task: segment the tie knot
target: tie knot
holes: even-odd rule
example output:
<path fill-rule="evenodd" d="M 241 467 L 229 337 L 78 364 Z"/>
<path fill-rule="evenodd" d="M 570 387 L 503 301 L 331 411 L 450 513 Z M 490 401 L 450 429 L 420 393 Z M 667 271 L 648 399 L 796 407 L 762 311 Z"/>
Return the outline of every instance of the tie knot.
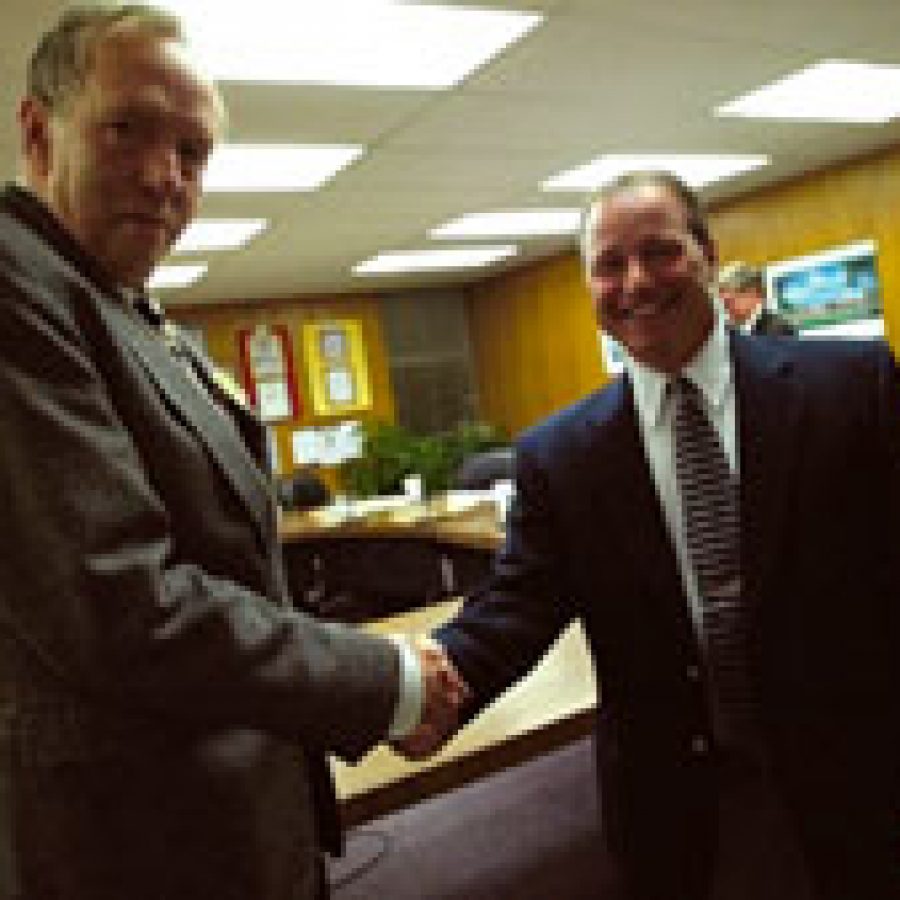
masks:
<path fill-rule="evenodd" d="M 706 405 L 700 388 L 690 379 L 684 375 L 680 375 L 670 381 L 667 389 L 676 409 L 682 409 L 689 407 L 699 410 L 705 410 Z"/>
<path fill-rule="evenodd" d="M 685 375 L 680 375 L 669 382 L 669 390 L 672 395 L 676 397 L 684 395 L 695 396 L 699 395 L 699 387 Z"/>

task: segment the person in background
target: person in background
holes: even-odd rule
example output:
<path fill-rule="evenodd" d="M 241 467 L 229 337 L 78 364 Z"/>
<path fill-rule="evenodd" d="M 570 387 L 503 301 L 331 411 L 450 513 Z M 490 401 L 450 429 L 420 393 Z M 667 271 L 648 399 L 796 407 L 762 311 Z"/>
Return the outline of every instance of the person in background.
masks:
<path fill-rule="evenodd" d="M 425 715 L 452 719 L 466 689 L 448 662 L 423 646 L 317 621 L 295 608 L 284 578 L 262 427 L 254 415 L 224 390 L 210 367 L 147 300 L 146 279 L 196 212 L 204 167 L 226 117 L 220 95 L 192 62 L 177 19 L 143 6 L 73 8 L 46 34 L 33 54 L 20 113 L 22 180 L 0 191 L 0 453 L 4 545 L 0 560 L 0 896 L 5 900 L 309 900 L 327 895 L 321 850 L 340 850 L 339 822 L 325 755 L 330 750 L 353 759 L 389 735 L 402 736 Z"/>
<path fill-rule="evenodd" d="M 622 895 L 632 900 L 886 900 L 897 897 L 900 854 L 900 552 L 900 372 L 886 344 L 843 340 L 807 342 L 744 335 L 728 328 L 714 300 L 717 248 L 698 198 L 669 173 L 636 171 L 603 188 L 586 212 L 583 244 L 585 276 L 599 322 L 627 351 L 626 374 L 522 434 L 516 444 L 516 496 L 490 585 L 467 601 L 457 617 L 433 635 L 473 689 L 464 716 L 474 715 L 535 664 L 568 621 L 581 619 L 595 660 L 599 689 L 596 747 L 605 843 L 619 866 Z M 440 723 L 425 723 L 397 747 L 414 758 L 430 753 L 450 734 Z"/>
<path fill-rule="evenodd" d="M 797 332 L 788 320 L 776 312 L 766 307 L 765 288 L 762 270 L 742 262 L 734 262 L 720 269 L 717 285 L 718 294 L 726 310 L 732 325 L 747 333 L 792 336 Z"/>

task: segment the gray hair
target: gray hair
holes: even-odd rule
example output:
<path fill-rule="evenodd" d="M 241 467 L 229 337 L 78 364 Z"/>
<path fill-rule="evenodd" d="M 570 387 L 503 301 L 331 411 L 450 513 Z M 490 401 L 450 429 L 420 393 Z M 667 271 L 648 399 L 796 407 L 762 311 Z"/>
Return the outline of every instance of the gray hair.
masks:
<path fill-rule="evenodd" d="M 706 211 L 697 193 L 675 174 L 662 170 L 637 170 L 621 174 L 600 188 L 592 197 L 582 213 L 580 236 L 582 258 L 586 267 L 590 265 L 590 258 L 592 234 L 591 224 L 593 211 L 599 203 L 618 195 L 634 189 L 647 186 L 660 188 L 668 192 L 678 200 L 685 212 L 688 229 L 704 250 L 712 248 L 712 240 Z"/>
<path fill-rule="evenodd" d="M 762 270 L 743 262 L 738 261 L 729 264 L 720 270 L 717 281 L 719 288 L 724 288 L 736 292 L 752 291 L 761 295 L 765 295 L 765 283 Z"/>
<path fill-rule="evenodd" d="M 181 22 L 175 15 L 141 4 L 127 4 L 116 6 L 95 4 L 74 7 L 65 12 L 55 25 L 43 35 L 29 62 L 27 74 L 27 93 L 41 102 L 51 111 L 57 111 L 82 90 L 93 67 L 95 53 L 99 44 L 113 32 L 126 29 L 184 42 L 186 38 Z"/>

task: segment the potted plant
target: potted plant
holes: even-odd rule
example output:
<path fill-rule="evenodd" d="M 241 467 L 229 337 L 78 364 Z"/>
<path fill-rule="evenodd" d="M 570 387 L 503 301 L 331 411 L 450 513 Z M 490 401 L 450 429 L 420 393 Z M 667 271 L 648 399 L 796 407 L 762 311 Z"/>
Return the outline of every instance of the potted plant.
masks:
<path fill-rule="evenodd" d="M 449 489 L 454 474 L 465 457 L 476 452 L 505 444 L 505 438 L 499 430 L 486 423 L 464 423 L 452 431 L 439 434 L 417 435 L 400 425 L 383 422 L 363 423 L 363 451 L 361 456 L 344 464 L 342 471 L 342 480 L 345 488 L 355 496 L 360 497 L 401 492 L 403 479 L 408 474 L 418 474 L 422 476 L 427 494 L 441 492 Z"/>

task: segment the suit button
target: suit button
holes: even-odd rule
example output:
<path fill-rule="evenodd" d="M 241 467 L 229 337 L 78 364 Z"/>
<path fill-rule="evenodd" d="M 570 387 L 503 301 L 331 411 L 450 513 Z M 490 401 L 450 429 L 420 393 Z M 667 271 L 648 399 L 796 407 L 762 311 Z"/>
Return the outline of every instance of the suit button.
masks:
<path fill-rule="evenodd" d="M 708 753 L 709 749 L 709 742 L 706 736 L 702 735 L 694 735 L 691 739 L 691 751 L 696 755 L 704 755 Z"/>
<path fill-rule="evenodd" d="M 695 664 L 689 664 L 686 668 L 685 673 L 688 680 L 695 682 L 699 680 L 701 675 L 699 666 Z"/>

